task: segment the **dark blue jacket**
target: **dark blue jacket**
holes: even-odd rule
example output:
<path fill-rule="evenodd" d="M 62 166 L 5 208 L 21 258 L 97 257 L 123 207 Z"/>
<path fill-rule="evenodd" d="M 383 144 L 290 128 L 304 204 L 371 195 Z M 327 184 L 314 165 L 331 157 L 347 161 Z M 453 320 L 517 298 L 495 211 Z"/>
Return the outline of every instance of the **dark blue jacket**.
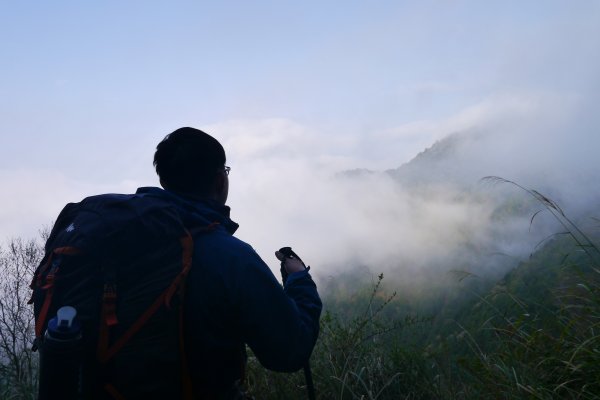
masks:
<path fill-rule="evenodd" d="M 187 227 L 204 226 L 214 222 L 220 223 L 214 232 L 196 234 L 192 268 L 187 280 L 186 303 L 186 344 L 193 381 L 210 392 L 225 388 L 242 377 L 246 359 L 245 347 L 246 343 L 264 367 L 275 371 L 290 372 L 299 370 L 307 361 L 317 340 L 322 304 L 313 281 L 308 270 L 290 274 L 283 289 L 271 271 L 250 245 L 232 236 L 239 226 L 229 218 L 229 207 L 220 205 L 214 202 L 193 200 L 159 188 L 140 188 L 137 193 L 146 193 L 167 198 L 177 206 Z"/>

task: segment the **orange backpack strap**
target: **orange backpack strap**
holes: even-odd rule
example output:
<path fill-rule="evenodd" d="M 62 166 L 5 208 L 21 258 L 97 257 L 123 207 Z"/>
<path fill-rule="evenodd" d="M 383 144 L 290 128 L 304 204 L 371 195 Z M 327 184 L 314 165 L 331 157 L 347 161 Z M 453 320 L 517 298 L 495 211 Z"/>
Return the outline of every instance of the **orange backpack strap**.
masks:
<path fill-rule="evenodd" d="M 46 290 L 46 292 L 40 313 L 35 322 L 35 334 L 38 339 L 43 335 L 43 332 L 50 308 L 54 292 L 54 287 L 56 276 L 59 270 L 59 265 L 53 265 L 54 255 L 74 255 L 82 253 L 78 248 L 72 247 L 60 247 L 53 250 L 49 256 L 47 262 L 41 266 L 35 275 L 30 286 L 31 289 L 40 288 Z M 28 304 L 33 303 L 33 295 Z M 44 275 L 47 270 L 48 272 L 44 278 Z"/>
<path fill-rule="evenodd" d="M 116 314 L 116 305 L 117 295 L 115 283 L 105 283 L 103 293 L 100 319 L 98 343 L 97 352 L 97 356 L 99 360 L 103 359 L 107 353 L 109 345 L 109 328 L 119 323 Z"/>
<path fill-rule="evenodd" d="M 126 400 L 124 396 L 111 384 L 104 384 L 104 389 L 113 399 L 118 400 Z"/>
<path fill-rule="evenodd" d="M 193 250 L 193 239 L 188 232 L 181 240 L 182 248 L 182 270 L 175 278 L 169 287 L 159 296 L 155 300 L 152 304 L 112 346 L 108 347 L 108 329 L 111 325 L 110 322 L 114 320 L 109 315 L 113 309 L 111 305 L 105 301 L 103 303 L 103 317 L 101 321 L 101 326 L 98 350 L 98 358 L 101 363 L 107 363 L 119 351 L 123 348 L 126 343 L 137 333 L 156 312 L 162 305 L 170 306 L 170 301 L 174 293 L 183 286 L 184 281 L 191 267 Z M 114 319 L 116 324 L 116 313 Z M 105 299 L 106 297 L 106 288 L 105 290 Z"/>

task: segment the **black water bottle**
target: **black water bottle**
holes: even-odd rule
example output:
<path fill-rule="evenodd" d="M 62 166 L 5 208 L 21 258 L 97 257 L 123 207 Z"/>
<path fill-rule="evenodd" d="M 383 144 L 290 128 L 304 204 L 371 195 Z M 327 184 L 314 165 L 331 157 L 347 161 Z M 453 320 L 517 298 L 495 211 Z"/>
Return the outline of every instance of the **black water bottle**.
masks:
<path fill-rule="evenodd" d="M 66 306 L 59 309 L 56 316 L 50 320 L 40 348 L 40 361 L 39 400 L 51 400 L 56 399 L 69 400 L 78 398 L 82 357 L 82 342 L 81 325 L 76 318 L 77 313 L 74 307 Z"/>

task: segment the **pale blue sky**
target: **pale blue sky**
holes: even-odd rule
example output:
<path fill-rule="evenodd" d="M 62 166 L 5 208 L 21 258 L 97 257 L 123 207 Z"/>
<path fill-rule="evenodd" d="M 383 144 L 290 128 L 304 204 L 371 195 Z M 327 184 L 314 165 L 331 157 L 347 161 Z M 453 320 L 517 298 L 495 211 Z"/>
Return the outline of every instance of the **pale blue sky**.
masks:
<path fill-rule="evenodd" d="M 464 129 L 499 110 L 509 115 L 523 104 L 546 104 L 547 99 L 566 99 L 580 105 L 598 98 L 600 62 L 600 1 L 214 1 L 111 1 L 91 2 L 54 0 L 31 2 L 0 1 L 0 174 L 4 188 L 0 214 L 1 235 L 24 234 L 52 219 L 63 203 L 97 191 L 132 190 L 138 184 L 156 184 L 151 165 L 152 150 L 160 138 L 177 127 L 190 125 L 208 130 L 236 150 L 229 153 L 235 172 L 246 168 L 242 163 L 264 162 L 264 151 L 304 150 L 291 156 L 316 158 L 322 167 L 333 171 L 349 167 L 395 168 L 450 131 Z M 240 143 L 263 148 L 262 154 L 243 149 Z M 45 189 L 39 199 L 30 198 Z"/>

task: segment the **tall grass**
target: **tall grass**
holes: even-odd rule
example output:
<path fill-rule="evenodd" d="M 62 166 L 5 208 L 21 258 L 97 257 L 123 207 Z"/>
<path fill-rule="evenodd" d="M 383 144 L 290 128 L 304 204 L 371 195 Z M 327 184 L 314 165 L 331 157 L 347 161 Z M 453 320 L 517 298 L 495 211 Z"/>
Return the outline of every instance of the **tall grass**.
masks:
<path fill-rule="evenodd" d="M 382 311 L 395 299 L 396 293 L 384 294 L 381 287 L 383 277 L 381 273 L 373 286 L 367 298 L 361 301 L 361 309 L 348 313 L 326 311 L 321 321 L 321 334 L 311 358 L 312 367 L 318 399 L 415 399 L 428 398 L 422 394 L 431 389 L 424 384 L 425 366 L 417 353 L 405 349 L 394 339 L 399 331 L 420 322 L 416 317 L 408 316 L 394 320 L 383 318 Z M 261 399 L 306 399 L 305 385 L 302 373 L 292 374 L 280 374 L 266 371 L 260 367 L 254 357 L 250 357 L 250 372 L 248 376 L 249 391 Z"/>
<path fill-rule="evenodd" d="M 600 277 L 595 270 L 592 275 L 585 275 L 585 281 L 573 282 L 572 286 L 557 289 L 554 298 L 556 302 L 554 318 L 542 317 L 538 304 L 514 299 L 520 311 L 509 316 L 496 314 L 480 327 L 492 333 L 494 347 L 491 351 L 483 351 L 472 334 L 466 336 L 477 350 L 463 360 L 462 367 L 469 375 L 470 385 L 480 398 L 529 399 L 600 399 Z"/>
<path fill-rule="evenodd" d="M 495 309 L 493 315 L 480 328 L 492 334 L 494 344 L 492 352 L 474 351 L 474 356 L 463 360 L 462 367 L 471 377 L 470 385 L 477 391 L 479 398 L 532 399 L 600 399 L 600 270 L 598 266 L 600 252 L 596 244 L 569 219 L 557 204 L 540 193 L 501 178 L 491 177 L 494 181 L 514 184 L 538 200 L 561 224 L 574 243 L 572 251 L 585 253 L 585 257 L 577 255 L 571 257 L 575 262 L 569 261 L 569 253 L 561 258 L 557 256 L 555 260 L 562 259 L 559 284 L 547 292 L 549 298 L 524 300 L 505 290 L 516 311 L 508 314 L 503 310 Z M 493 293 L 485 299 L 490 304 L 498 293 Z M 478 346 L 472 335 L 467 335 L 473 346 Z M 549 274 L 552 265 L 543 265 Z M 536 271 L 540 280 L 545 271 Z M 554 315 L 549 317 L 547 311 L 550 306 Z"/>

